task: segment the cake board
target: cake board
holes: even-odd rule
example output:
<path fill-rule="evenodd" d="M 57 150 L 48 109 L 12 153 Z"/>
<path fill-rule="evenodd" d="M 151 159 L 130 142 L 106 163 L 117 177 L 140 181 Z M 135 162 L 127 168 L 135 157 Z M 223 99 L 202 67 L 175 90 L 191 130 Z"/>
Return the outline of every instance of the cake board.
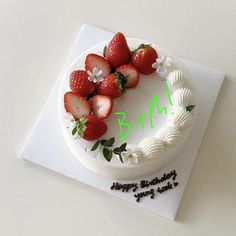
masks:
<path fill-rule="evenodd" d="M 21 151 L 20 156 L 24 159 L 40 165 L 72 178 L 127 201 L 145 209 L 174 220 L 183 194 L 196 158 L 213 109 L 224 78 L 224 74 L 210 68 L 197 64 L 185 59 L 179 58 L 191 74 L 195 84 L 197 96 L 198 112 L 195 124 L 191 134 L 185 147 L 171 163 L 163 169 L 149 176 L 144 178 L 150 180 L 156 177 L 160 177 L 164 174 L 176 169 L 177 175 L 178 187 L 159 195 L 152 200 L 148 198 L 143 198 L 140 202 L 136 202 L 133 192 L 112 191 L 110 188 L 113 182 L 117 182 L 116 180 L 97 175 L 86 168 L 73 156 L 66 144 L 61 130 L 57 107 L 58 99 L 58 92 L 61 76 L 64 72 L 65 68 L 70 65 L 75 58 L 89 48 L 98 43 L 111 39 L 113 33 L 105 31 L 99 28 L 86 24 L 81 27 L 81 29 L 63 68 L 61 74 L 56 81 L 54 86 L 36 122 Z M 130 181 L 118 181 L 122 183 L 138 182 L 142 179 L 137 179 Z"/>

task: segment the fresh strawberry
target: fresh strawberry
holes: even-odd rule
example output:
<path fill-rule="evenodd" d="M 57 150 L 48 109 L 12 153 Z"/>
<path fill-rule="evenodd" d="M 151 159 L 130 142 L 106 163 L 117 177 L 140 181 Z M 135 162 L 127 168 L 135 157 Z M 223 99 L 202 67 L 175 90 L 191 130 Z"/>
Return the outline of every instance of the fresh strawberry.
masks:
<path fill-rule="evenodd" d="M 126 84 L 126 88 L 131 88 L 136 87 L 139 82 L 140 76 L 140 75 L 137 69 L 133 66 L 129 64 L 125 64 L 127 65 L 123 65 L 119 67 L 118 67 L 116 71 L 117 71 L 123 74 L 123 75 L 127 82 Z"/>
<path fill-rule="evenodd" d="M 86 71 L 80 70 L 75 70 L 77 71 L 73 71 L 70 76 L 70 87 L 73 93 L 78 94 L 82 96 L 86 97 L 95 92 L 96 88 L 96 84 L 88 80 L 88 75 Z"/>
<path fill-rule="evenodd" d="M 150 74 L 154 72 L 155 70 L 156 69 L 152 68 L 152 64 L 155 62 L 158 57 L 158 55 L 155 49 L 149 45 L 141 44 L 137 49 L 132 52 L 132 56 L 131 63 L 137 68 L 140 73 L 145 74 Z"/>
<path fill-rule="evenodd" d="M 83 97 L 72 92 L 66 92 L 64 96 L 64 105 L 66 112 L 69 112 L 76 120 L 80 118 L 85 115 L 87 115 L 89 114 L 91 110 L 91 106 L 89 102 Z"/>
<path fill-rule="evenodd" d="M 124 64 L 126 64 L 129 62 L 130 58 L 130 51 L 126 41 L 125 37 L 122 33 L 118 32 L 118 34 L 117 32 L 109 43 L 106 50 L 105 55 L 106 58 L 112 66 L 114 68 L 116 68 Z"/>
<path fill-rule="evenodd" d="M 93 112 L 96 116 L 102 119 L 103 119 L 109 116 L 112 110 L 113 104 L 113 99 L 111 97 L 103 95 L 97 95 L 93 97 L 91 101 L 91 104 Z"/>
<path fill-rule="evenodd" d="M 75 129 L 76 133 L 82 138 L 88 141 L 90 141 L 95 140 L 99 138 L 107 132 L 107 126 L 105 122 L 101 119 L 95 115 L 88 115 L 83 117 L 82 117 L 77 121 Z"/>
<path fill-rule="evenodd" d="M 111 70 L 111 67 L 108 61 L 103 57 L 99 55 L 95 54 L 88 54 L 85 61 L 85 67 L 86 71 L 88 71 L 92 72 L 95 67 L 97 67 L 98 71 L 102 70 L 102 76 L 105 77 L 110 74 Z"/>
<path fill-rule="evenodd" d="M 126 80 L 125 80 L 123 75 L 119 72 L 115 72 L 114 74 L 111 74 L 106 77 L 103 81 L 98 84 L 97 93 L 98 94 L 109 96 L 113 98 L 117 98 L 121 96 L 124 93 L 125 89 Z"/>

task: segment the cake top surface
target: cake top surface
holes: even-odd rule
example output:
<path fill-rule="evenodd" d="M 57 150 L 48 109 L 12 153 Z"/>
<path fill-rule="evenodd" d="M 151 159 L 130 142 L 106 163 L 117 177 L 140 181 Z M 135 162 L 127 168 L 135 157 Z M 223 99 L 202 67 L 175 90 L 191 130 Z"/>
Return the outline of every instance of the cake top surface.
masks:
<path fill-rule="evenodd" d="M 109 47 L 110 43 L 106 42 L 96 45 L 77 58 L 67 70 L 61 85 L 59 100 L 59 108 L 64 134 L 70 147 L 75 154 L 89 158 L 97 162 L 102 162 L 104 165 L 122 167 L 133 167 L 138 166 L 145 162 L 157 157 L 169 155 L 174 152 L 179 145 L 176 144 L 178 139 L 185 140 L 188 135 L 191 128 L 194 114 L 192 110 L 194 107 L 193 85 L 189 74 L 180 62 L 170 53 L 161 47 L 143 40 L 127 38 L 128 49 L 134 53 L 142 45 L 147 45 L 153 48 L 157 53 L 157 57 L 152 61 L 151 66 L 153 70 L 147 74 L 148 68 L 138 70 L 139 75 L 139 79 L 135 86 L 122 91 L 120 96 L 112 98 L 112 109 L 105 109 L 96 116 L 107 114 L 109 116 L 101 119 L 107 126 L 106 132 L 100 137 L 93 140 L 75 139 L 73 134 L 76 134 L 75 129 L 78 119 L 69 112 L 63 103 L 63 95 L 65 100 L 65 94 L 72 90 L 69 79 L 74 71 L 83 70 L 87 72 L 88 80 L 97 86 L 95 93 L 87 96 L 86 100 L 90 103 L 92 108 L 89 110 L 89 114 L 95 115 L 93 101 L 97 95 L 108 96 L 101 86 L 109 75 L 113 79 L 118 67 L 124 66 L 116 65 L 117 61 L 109 61 L 106 56 L 106 60 L 111 64 L 111 72 L 105 65 L 104 70 L 95 66 L 90 70 L 85 70 L 92 53 L 103 57 L 105 45 Z M 111 106 L 110 101 L 98 97 L 98 106 Z M 131 59 L 124 65 L 132 63 L 132 53 Z M 87 108 L 82 111 L 87 112 Z M 90 149 L 97 149 L 93 151 Z M 122 75 L 127 71 L 125 70 Z"/>

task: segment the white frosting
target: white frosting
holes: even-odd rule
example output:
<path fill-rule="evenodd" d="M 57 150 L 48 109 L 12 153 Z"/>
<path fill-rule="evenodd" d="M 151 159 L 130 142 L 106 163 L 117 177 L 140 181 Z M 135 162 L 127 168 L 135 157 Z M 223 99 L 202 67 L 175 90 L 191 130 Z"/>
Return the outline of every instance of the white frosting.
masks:
<path fill-rule="evenodd" d="M 181 135 L 181 133 L 179 129 L 177 128 L 179 127 L 173 126 L 167 126 L 166 128 L 166 126 L 158 130 L 157 134 L 157 138 L 159 138 L 162 142 L 163 140 L 164 144 L 169 145 L 173 145 L 177 143 Z"/>
<path fill-rule="evenodd" d="M 192 113 L 188 111 L 184 108 L 180 108 L 175 111 L 174 115 L 171 114 L 169 117 L 170 118 L 169 120 L 170 124 L 176 126 L 180 129 L 184 129 L 188 127 L 190 125 L 193 118 L 192 115 Z"/>
<path fill-rule="evenodd" d="M 182 107 L 186 107 L 191 104 L 192 98 L 192 91 L 190 89 L 184 87 L 177 89 L 173 94 L 171 97 L 171 98 L 175 106 Z"/>
<path fill-rule="evenodd" d="M 75 127 L 75 122 L 76 124 L 74 117 L 70 114 L 72 113 L 67 112 L 69 113 L 66 113 L 65 118 L 66 123 L 66 127 L 71 130 Z"/>
<path fill-rule="evenodd" d="M 141 142 L 139 146 L 148 159 L 155 158 L 159 156 L 164 152 L 165 146 L 164 148 L 164 144 L 160 139 L 153 137 L 148 137 Z"/>
<path fill-rule="evenodd" d="M 95 46 L 76 59 L 74 63 L 68 68 L 62 80 L 58 101 L 59 107 L 59 113 L 64 136 L 69 148 L 77 159 L 85 166 L 89 169 L 99 174 L 117 179 L 133 179 L 148 175 L 164 166 L 176 157 L 176 155 L 181 149 L 187 139 L 193 125 L 190 119 L 194 118 L 196 112 L 188 112 L 175 106 L 171 106 L 167 98 L 165 86 L 165 82 L 158 79 L 157 75 L 154 73 L 151 75 L 142 75 L 138 86 L 134 89 L 130 90 L 123 96 L 114 100 L 113 111 L 109 117 L 105 121 L 108 127 L 108 131 L 102 138 L 108 138 L 115 137 L 116 141 L 114 147 L 116 147 L 122 143 L 119 139 L 120 134 L 119 127 L 117 123 L 118 116 L 113 112 L 122 111 L 126 111 L 126 115 L 125 122 L 131 123 L 133 119 L 135 123 L 135 128 L 130 133 L 126 140 L 128 147 L 132 146 L 124 156 L 124 163 L 121 163 L 118 156 L 113 155 L 111 162 L 107 162 L 102 154 L 102 146 L 92 153 L 90 150 L 94 142 L 89 142 L 82 139 L 74 139 L 71 133 L 71 129 L 67 128 L 65 117 L 65 111 L 63 101 L 64 94 L 69 90 L 68 77 L 73 70 L 84 68 L 84 62 L 85 58 L 88 53 L 100 53 L 104 47 L 109 42 L 105 42 Z M 179 85 L 187 87 L 191 90 L 191 79 L 189 74 L 177 59 L 164 49 L 153 44 L 151 45 L 157 49 L 159 55 L 165 55 L 171 59 L 172 63 L 172 67 L 180 68 L 184 73 L 184 81 L 183 78 L 183 73 L 179 70 L 174 79 L 169 75 L 168 81 L 171 77 L 170 88 L 173 92 Z M 136 115 L 144 113 L 149 111 L 150 100 L 154 94 L 158 94 L 162 106 L 167 108 L 170 117 L 169 118 L 164 114 L 153 113 L 153 120 L 154 128 L 150 127 L 150 120 L 146 117 L 144 121 L 145 128 L 143 130 L 137 121 Z M 128 39 L 128 43 L 132 51 L 142 43 L 148 44 L 150 42 L 134 39 Z M 167 131 L 164 127 L 172 126 L 177 129 L 178 127 L 181 129 L 186 128 L 177 139 L 178 133 L 172 129 Z M 175 115 L 170 115 L 173 108 L 174 108 Z M 138 101 L 138 105 L 134 106 L 134 101 Z M 194 97 L 192 104 L 195 104 Z M 165 129 L 166 133 L 161 134 Z M 149 137 L 157 137 L 155 138 L 147 138 Z M 73 120 L 71 125 L 73 126 Z"/>
<path fill-rule="evenodd" d="M 183 86 L 185 81 L 184 80 L 184 75 L 183 71 L 179 70 L 180 69 L 176 69 L 168 75 L 167 79 L 170 85 L 171 90 L 173 91 Z"/>

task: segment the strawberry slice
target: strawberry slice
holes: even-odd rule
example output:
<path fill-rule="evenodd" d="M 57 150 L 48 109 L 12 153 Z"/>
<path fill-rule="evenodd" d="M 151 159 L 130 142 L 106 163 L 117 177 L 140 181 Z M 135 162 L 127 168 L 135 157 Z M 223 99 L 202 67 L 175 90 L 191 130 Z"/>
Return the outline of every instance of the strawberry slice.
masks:
<path fill-rule="evenodd" d="M 125 64 L 127 65 L 123 65 L 117 68 L 117 71 L 123 74 L 124 77 L 127 81 L 126 86 L 126 88 L 132 88 L 136 87 L 139 82 L 140 78 L 140 75 L 137 69 L 133 66 L 129 64 Z"/>
<path fill-rule="evenodd" d="M 93 97 L 91 101 L 91 104 L 93 112 L 96 116 L 102 119 L 104 119 L 109 116 L 112 110 L 113 105 L 113 101 L 111 97 L 103 95 L 97 95 Z"/>
<path fill-rule="evenodd" d="M 89 114 L 91 110 L 91 106 L 89 102 L 83 97 L 79 95 L 77 95 L 72 92 L 66 92 L 64 96 L 64 105 L 66 112 L 70 113 L 74 118 L 75 119 L 77 120 L 83 116 L 87 115 Z"/>
<path fill-rule="evenodd" d="M 98 70 L 102 70 L 102 76 L 105 77 L 110 74 L 111 70 L 111 67 L 108 61 L 103 57 L 99 55 L 90 53 L 92 54 L 88 54 L 85 61 L 85 67 L 86 71 L 94 72 L 93 71 L 93 70 L 96 66 Z"/>

